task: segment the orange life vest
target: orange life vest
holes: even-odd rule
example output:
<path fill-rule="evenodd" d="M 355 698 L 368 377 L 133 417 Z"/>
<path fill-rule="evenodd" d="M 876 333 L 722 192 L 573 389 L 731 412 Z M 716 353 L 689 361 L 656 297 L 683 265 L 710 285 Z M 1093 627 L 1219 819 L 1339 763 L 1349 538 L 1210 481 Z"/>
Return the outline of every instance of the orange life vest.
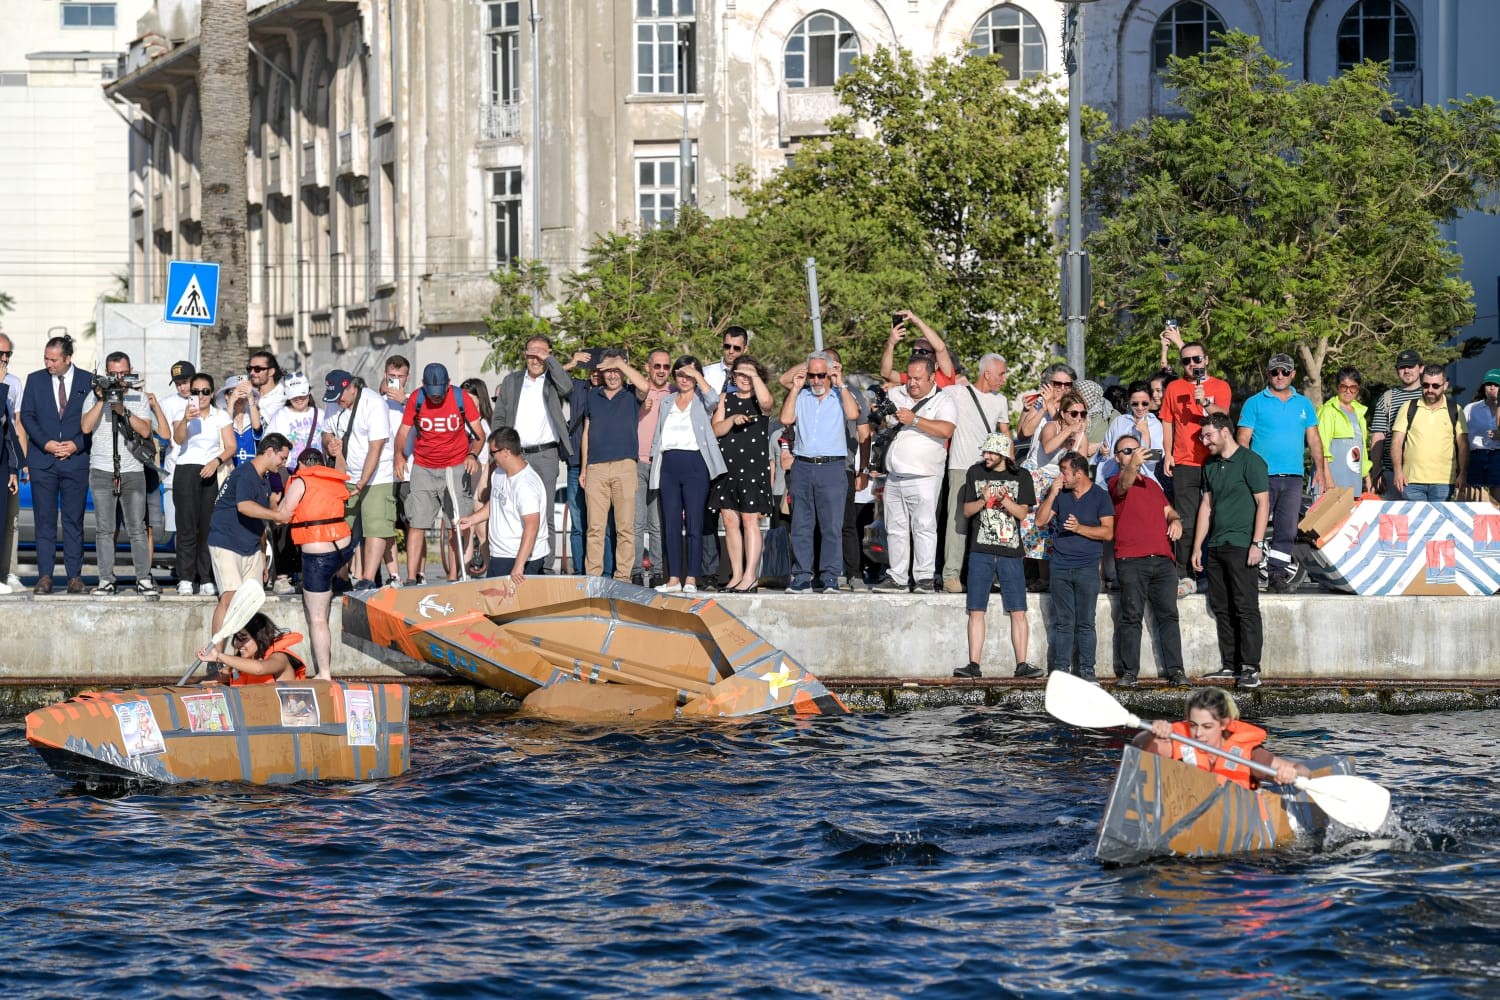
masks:
<path fill-rule="evenodd" d="M 1236 759 L 1249 759 L 1255 749 L 1264 744 L 1267 734 L 1265 730 L 1239 719 L 1226 725 L 1222 752 L 1211 755 L 1175 740 L 1171 742 L 1173 758 L 1209 771 L 1219 777 L 1220 781 L 1233 781 L 1246 787 L 1253 787 L 1252 771 Z M 1185 737 L 1192 737 L 1188 722 L 1179 721 L 1172 724 L 1173 732 Z"/>
<path fill-rule="evenodd" d="M 278 652 L 285 653 L 293 666 L 295 679 L 306 680 L 306 668 L 304 663 L 289 651 L 304 640 L 304 635 L 294 632 L 287 632 L 278 637 L 259 658 L 263 660 Z M 230 682 L 230 686 L 241 686 L 264 683 L 272 683 L 276 680 L 275 676 L 267 674 L 250 674 L 236 671 Z"/>
<path fill-rule="evenodd" d="M 345 519 L 345 508 L 349 493 L 346 484 L 349 477 L 335 469 L 321 466 L 305 466 L 298 469 L 296 477 L 304 482 L 305 491 L 290 523 L 292 542 L 298 546 L 316 542 L 332 542 L 351 537 L 352 532 Z"/>

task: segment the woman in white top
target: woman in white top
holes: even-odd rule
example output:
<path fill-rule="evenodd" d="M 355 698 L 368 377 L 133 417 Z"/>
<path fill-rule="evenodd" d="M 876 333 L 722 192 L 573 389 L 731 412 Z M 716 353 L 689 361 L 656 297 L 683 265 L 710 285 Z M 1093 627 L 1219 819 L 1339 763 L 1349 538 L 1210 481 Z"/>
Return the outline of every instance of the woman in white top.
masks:
<path fill-rule="evenodd" d="M 1487 371 L 1475 402 L 1467 405 L 1463 411 L 1469 437 L 1469 463 L 1465 480 L 1469 485 L 1488 489 L 1491 499 L 1500 502 L 1500 436 L 1500 382 L 1500 368 Z"/>
<path fill-rule="evenodd" d="M 712 428 L 711 412 L 718 402 L 718 394 L 708 385 L 696 358 L 684 355 L 673 363 L 674 390 L 658 404 L 663 408 L 655 432 L 649 488 L 659 491 L 664 553 L 668 576 L 667 581 L 656 589 L 661 592 L 697 593 L 696 574 L 702 558 L 702 540 L 710 483 L 725 472 L 725 464 Z"/>
<path fill-rule="evenodd" d="M 235 441 L 229 416 L 213 406 L 214 380 L 210 375 L 200 373 L 193 377 L 185 413 L 172 426 L 173 455 L 176 463 L 172 483 L 176 520 L 176 568 L 179 595 L 198 594 L 211 597 L 215 592 L 207 539 L 218 486 L 218 475 L 228 464 L 235 451 Z"/>

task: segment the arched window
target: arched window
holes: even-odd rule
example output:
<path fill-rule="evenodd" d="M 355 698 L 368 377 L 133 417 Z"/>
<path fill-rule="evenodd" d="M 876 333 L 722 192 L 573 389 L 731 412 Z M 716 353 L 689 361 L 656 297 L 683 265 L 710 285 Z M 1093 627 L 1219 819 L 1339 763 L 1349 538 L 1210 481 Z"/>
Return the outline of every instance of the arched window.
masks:
<path fill-rule="evenodd" d="M 1387 62 L 1391 73 L 1412 73 L 1417 69 L 1417 36 L 1414 21 L 1404 7 L 1394 0 L 1361 0 L 1351 7 L 1340 23 L 1337 38 L 1338 70 L 1345 71 L 1364 61 Z"/>
<path fill-rule="evenodd" d="M 1225 32 L 1226 28 L 1222 18 L 1209 6 L 1195 0 L 1184 0 L 1166 11 L 1157 22 L 1153 37 L 1153 69 L 1165 70 L 1170 56 L 1188 58 L 1202 54 L 1219 43 L 1212 35 Z"/>
<path fill-rule="evenodd" d="M 1028 14 L 1014 6 L 1005 5 L 992 8 L 982 16 L 971 31 L 970 39 L 979 54 L 999 56 L 1012 81 L 1039 76 L 1046 71 L 1045 41 L 1039 24 Z"/>
<path fill-rule="evenodd" d="M 794 28 L 786 43 L 784 54 L 786 85 L 790 88 L 831 87 L 839 77 L 850 71 L 854 59 L 860 55 L 859 39 L 850 24 L 833 13 L 821 12 L 811 15 Z"/>

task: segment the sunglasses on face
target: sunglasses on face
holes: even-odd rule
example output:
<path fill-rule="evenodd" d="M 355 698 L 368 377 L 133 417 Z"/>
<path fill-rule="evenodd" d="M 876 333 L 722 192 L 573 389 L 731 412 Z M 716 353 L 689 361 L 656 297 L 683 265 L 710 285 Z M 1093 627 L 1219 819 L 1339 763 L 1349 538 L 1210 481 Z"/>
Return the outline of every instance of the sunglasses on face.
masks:
<path fill-rule="evenodd" d="M 1116 455 L 1127 456 L 1134 454 L 1139 449 L 1135 447 L 1131 447 L 1129 448 L 1122 448 L 1116 449 Z"/>
<path fill-rule="evenodd" d="M 1087 414 L 1087 410 L 1067 410 L 1067 415 L 1071 417 L 1082 417 Z"/>
<path fill-rule="evenodd" d="M 811 380 L 812 379 L 822 380 L 827 379 L 831 376 L 826 372 L 808 372 L 806 377 Z"/>
<path fill-rule="evenodd" d="M 213 396 L 214 390 L 210 389 L 195 389 L 190 390 L 190 395 L 205 396 Z"/>
<path fill-rule="evenodd" d="M 726 351 L 742 352 L 746 349 L 744 346 L 730 342 L 724 342 L 721 346 Z"/>
<path fill-rule="evenodd" d="M 259 365 L 247 365 L 245 369 L 247 373 L 255 373 L 266 372 L 271 370 L 269 366 Z"/>
<path fill-rule="evenodd" d="M 1441 390 L 1444 386 L 1444 382 L 1422 382 L 1422 389 L 1430 389 Z"/>
<path fill-rule="evenodd" d="M 1206 356 L 1204 355 L 1190 357 L 1186 356 L 1180 356 L 1179 361 L 1186 365 L 1196 365 L 1206 361 Z"/>
<path fill-rule="evenodd" d="M 1133 408 L 1148 408 L 1151 402 L 1147 401 L 1132 401 L 1128 405 Z"/>
<path fill-rule="evenodd" d="M 1269 369 L 1269 374 L 1274 377 L 1290 377 L 1293 373 L 1291 369 L 1280 368 Z"/>
<path fill-rule="evenodd" d="M 1054 380 L 1048 383 L 1050 385 L 1057 388 L 1066 388 L 1071 387 L 1074 383 L 1071 381 L 1064 381 Z"/>
<path fill-rule="evenodd" d="M 914 355 L 932 355 L 936 353 L 932 348 L 914 347 L 911 352 Z"/>
<path fill-rule="evenodd" d="M 1338 385 L 1338 391 L 1357 391 L 1362 387 L 1358 384 L 1344 383 Z"/>
<path fill-rule="evenodd" d="M 13 355 L 13 351 L 0 351 L 0 360 L 8 361 Z"/>
<path fill-rule="evenodd" d="M 498 458 L 501 453 L 499 449 L 492 447 L 488 448 L 488 453 L 493 457 Z"/>
<path fill-rule="evenodd" d="M 650 366 L 652 370 L 670 370 L 671 366 L 670 363 L 662 363 L 660 364 L 653 364 Z"/>

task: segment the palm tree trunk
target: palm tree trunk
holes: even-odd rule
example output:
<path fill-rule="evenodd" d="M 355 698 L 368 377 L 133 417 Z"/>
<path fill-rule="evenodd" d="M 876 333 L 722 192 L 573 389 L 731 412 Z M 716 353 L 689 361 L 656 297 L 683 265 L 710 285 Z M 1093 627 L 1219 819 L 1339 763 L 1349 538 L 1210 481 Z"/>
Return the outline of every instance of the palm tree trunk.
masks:
<path fill-rule="evenodd" d="M 201 330 L 200 365 L 217 378 L 240 369 L 246 359 L 248 331 L 248 275 L 246 154 L 249 122 L 248 23 L 246 0 L 202 0 L 198 84 L 202 122 L 201 159 L 203 260 L 220 264 L 218 326 Z"/>

